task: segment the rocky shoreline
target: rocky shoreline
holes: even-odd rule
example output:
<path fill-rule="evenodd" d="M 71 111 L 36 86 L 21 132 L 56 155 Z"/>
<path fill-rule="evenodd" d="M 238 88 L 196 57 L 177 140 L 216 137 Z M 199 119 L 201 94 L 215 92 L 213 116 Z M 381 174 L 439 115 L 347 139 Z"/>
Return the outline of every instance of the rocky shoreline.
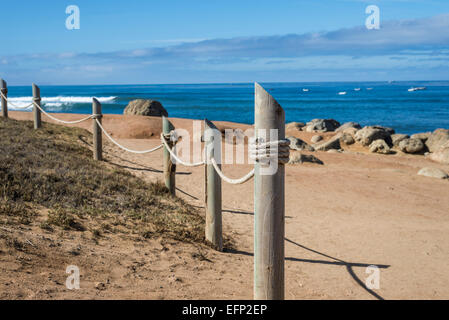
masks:
<path fill-rule="evenodd" d="M 396 133 L 394 129 L 378 125 L 374 125 L 362 127 L 361 125 L 355 122 L 349 122 L 342 124 L 333 119 L 314 119 L 306 123 L 294 122 L 286 124 L 287 139 L 291 141 L 290 150 L 315 152 L 316 151 L 342 152 L 349 146 L 356 145 L 370 153 L 385 154 L 385 155 L 401 153 L 424 156 L 438 163 L 445 164 L 449 164 L 449 129 L 438 129 L 432 132 L 417 133 L 410 136 L 405 134 Z M 310 144 L 294 135 L 297 133 L 316 133 L 310 139 Z M 295 159 L 291 159 L 291 163 L 296 163 L 300 162 L 297 155 Z"/>

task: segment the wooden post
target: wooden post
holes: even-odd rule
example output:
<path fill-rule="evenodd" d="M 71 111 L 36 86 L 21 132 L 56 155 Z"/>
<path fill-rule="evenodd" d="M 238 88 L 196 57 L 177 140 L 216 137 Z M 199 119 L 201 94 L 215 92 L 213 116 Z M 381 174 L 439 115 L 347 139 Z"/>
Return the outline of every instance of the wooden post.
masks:
<path fill-rule="evenodd" d="M 174 196 L 176 193 L 175 174 L 176 176 L 176 164 L 172 162 L 170 154 L 168 150 L 164 147 L 163 159 L 164 165 L 164 178 L 166 187 L 169 189 L 170 194 Z M 162 126 L 163 134 L 166 135 L 170 134 L 171 131 L 175 129 L 172 123 L 164 116 L 162 118 Z M 173 141 L 168 140 L 167 143 L 172 149 L 174 145 Z"/>
<path fill-rule="evenodd" d="M 93 156 L 94 160 L 102 161 L 103 160 L 102 153 L 102 133 L 101 129 L 96 120 L 97 119 L 100 123 L 101 125 L 102 121 L 102 110 L 101 103 L 95 98 L 93 98 L 92 109 L 92 114 L 94 115 L 93 124 Z"/>
<path fill-rule="evenodd" d="M 284 300 L 284 235 L 285 231 L 284 182 L 285 169 L 283 164 L 279 163 L 275 174 L 261 174 L 261 170 L 269 165 L 255 161 L 255 197 L 254 201 L 255 211 L 254 256 L 254 298 L 258 300 Z M 285 139 L 285 115 L 284 111 L 274 98 L 263 89 L 257 82 L 255 88 L 255 134 L 258 138 L 265 129 L 267 138 L 263 142 Z M 271 136 L 270 129 L 276 129 L 278 133 L 276 137 Z"/>
<path fill-rule="evenodd" d="M 3 97 L 2 95 L 1 99 L 2 117 L 7 118 L 8 118 L 8 114 L 7 101 L 4 97 L 7 97 L 8 90 L 6 81 L 2 79 L 0 79 L 0 87 L 1 93 L 5 96 Z"/>
<path fill-rule="evenodd" d="M 205 232 L 206 240 L 212 243 L 216 250 L 221 251 L 223 250 L 222 228 L 222 195 L 221 178 L 215 170 L 212 164 L 209 160 L 209 155 L 215 156 L 218 165 L 221 169 L 221 133 L 219 132 L 214 124 L 206 119 L 205 124 L 204 138 L 205 144 L 206 163 L 205 168 L 205 183 L 206 215 L 206 225 Z M 219 139 L 217 143 L 216 139 Z"/>
<path fill-rule="evenodd" d="M 35 105 L 33 103 L 34 126 L 34 129 L 37 129 L 41 127 L 41 112 L 39 108 Z M 33 83 L 32 86 L 33 98 L 33 102 L 34 102 L 40 106 L 41 106 L 41 102 L 40 89 L 37 85 Z"/>

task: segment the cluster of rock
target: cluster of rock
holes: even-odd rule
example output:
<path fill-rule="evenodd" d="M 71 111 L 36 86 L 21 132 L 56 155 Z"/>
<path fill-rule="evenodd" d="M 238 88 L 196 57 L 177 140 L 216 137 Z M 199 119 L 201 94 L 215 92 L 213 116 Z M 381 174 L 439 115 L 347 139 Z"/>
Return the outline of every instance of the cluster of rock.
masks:
<path fill-rule="evenodd" d="M 427 155 L 430 159 L 443 164 L 449 164 L 449 130 L 443 129 L 438 129 L 433 132 L 420 133 L 409 136 L 410 135 L 396 133 L 394 129 L 378 125 L 361 127 L 357 122 L 349 122 L 342 124 L 333 119 L 314 119 L 307 123 L 293 122 L 286 125 L 286 131 L 294 130 L 318 134 L 311 138 L 311 145 L 300 139 L 293 137 L 287 137 L 291 142 L 290 148 L 294 150 L 303 151 L 341 151 L 342 145 L 351 145 L 356 143 L 367 148 L 371 153 L 390 154 L 399 151 L 409 154 L 416 154 Z M 325 141 L 319 133 L 324 133 L 326 132 L 335 132 L 335 135 Z"/>

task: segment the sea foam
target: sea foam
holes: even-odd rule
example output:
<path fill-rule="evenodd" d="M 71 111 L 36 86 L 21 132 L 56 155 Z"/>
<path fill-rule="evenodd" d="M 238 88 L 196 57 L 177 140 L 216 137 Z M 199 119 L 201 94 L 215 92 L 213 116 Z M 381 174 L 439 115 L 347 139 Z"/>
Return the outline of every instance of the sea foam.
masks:
<path fill-rule="evenodd" d="M 60 108 L 66 105 L 81 104 L 88 103 L 92 103 L 93 97 L 81 96 L 58 96 L 54 97 L 41 97 L 41 103 L 43 107 L 48 107 L 51 109 L 55 109 Z M 9 102 L 8 107 L 9 110 L 23 110 L 22 108 L 28 105 L 32 102 L 32 97 L 8 97 Z M 100 102 L 107 102 L 111 103 L 118 97 L 114 96 L 110 96 L 108 97 L 95 97 Z M 33 106 L 29 106 L 26 110 L 31 110 Z"/>

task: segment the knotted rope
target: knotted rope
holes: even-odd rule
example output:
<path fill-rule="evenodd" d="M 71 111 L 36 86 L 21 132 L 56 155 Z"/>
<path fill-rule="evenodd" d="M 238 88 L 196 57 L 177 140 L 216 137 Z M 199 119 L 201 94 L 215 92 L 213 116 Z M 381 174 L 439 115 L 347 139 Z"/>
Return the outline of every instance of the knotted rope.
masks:
<path fill-rule="evenodd" d="M 267 164 L 269 161 L 277 159 L 279 164 L 284 164 L 288 163 L 289 159 L 290 147 L 289 149 L 290 142 L 288 139 L 284 139 L 280 140 L 265 142 L 260 142 L 256 139 L 255 143 L 249 146 L 249 154 L 251 159 L 255 161 Z"/>

